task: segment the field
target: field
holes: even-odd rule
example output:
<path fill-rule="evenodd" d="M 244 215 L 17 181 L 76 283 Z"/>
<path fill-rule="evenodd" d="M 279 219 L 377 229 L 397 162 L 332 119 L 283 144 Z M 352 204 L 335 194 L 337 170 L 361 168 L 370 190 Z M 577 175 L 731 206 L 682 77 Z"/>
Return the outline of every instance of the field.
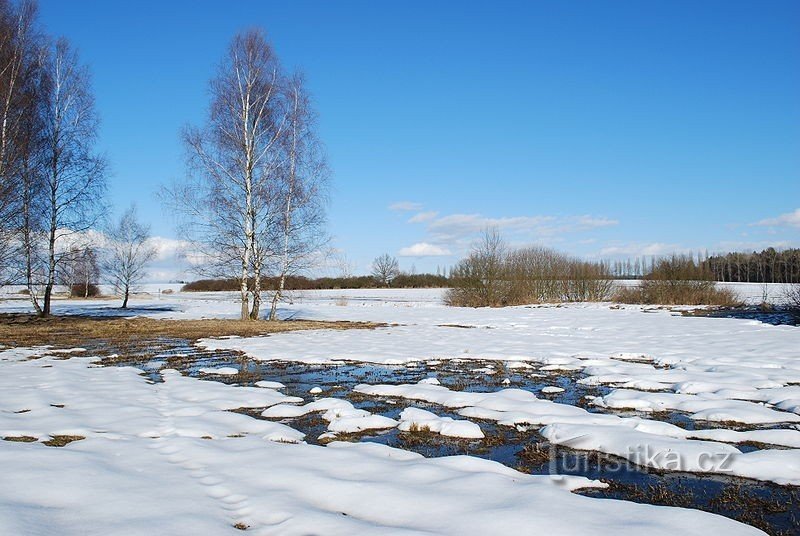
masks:
<path fill-rule="evenodd" d="M 58 300 L 53 307 L 58 318 L 46 322 L 30 318 L 26 302 L 10 292 L 0 302 L 0 461 L 0 525 L 10 533 L 99 534 L 235 534 L 242 530 L 256 534 L 501 534 L 534 532 L 557 534 L 797 534 L 800 521 L 800 329 L 769 313 L 738 318 L 689 314 L 684 310 L 603 303 L 476 309 L 442 306 L 442 290 L 319 291 L 296 293 L 281 307 L 281 322 L 252 324 L 235 321 L 239 306 L 233 293 L 156 293 L 136 297 L 127 313 L 110 300 Z M 748 304 L 760 303 L 762 286 L 741 284 L 733 287 Z M 783 289 L 772 285 L 768 290 L 777 302 Z"/>

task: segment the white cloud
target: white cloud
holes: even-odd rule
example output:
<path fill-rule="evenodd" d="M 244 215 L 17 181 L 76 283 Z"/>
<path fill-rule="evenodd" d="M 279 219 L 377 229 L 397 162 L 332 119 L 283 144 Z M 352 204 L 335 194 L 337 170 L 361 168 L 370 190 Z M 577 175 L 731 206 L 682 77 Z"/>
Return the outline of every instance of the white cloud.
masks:
<path fill-rule="evenodd" d="M 602 258 L 609 257 L 625 257 L 654 256 L 660 256 L 675 253 L 683 253 L 690 250 L 678 244 L 673 244 L 656 242 L 654 243 L 634 243 L 610 246 L 603 248 L 599 251 L 597 256 Z"/>
<path fill-rule="evenodd" d="M 795 211 L 783 214 L 773 218 L 764 219 L 752 225 L 765 226 L 787 226 L 800 228 L 800 208 L 795 210 Z"/>
<path fill-rule="evenodd" d="M 434 211 L 429 211 L 425 212 L 420 212 L 415 215 L 408 220 L 408 223 L 420 223 L 432 220 L 438 216 L 438 212 Z"/>
<path fill-rule="evenodd" d="M 449 239 L 455 239 L 474 234 L 488 228 L 495 228 L 514 232 L 519 231 L 532 230 L 556 218 L 549 216 L 528 216 L 493 218 L 483 216 L 479 214 L 453 214 L 436 219 L 429 224 L 428 230 L 433 233 Z"/>
<path fill-rule="evenodd" d="M 420 203 L 407 201 L 400 201 L 389 205 L 388 209 L 392 211 L 403 212 L 417 211 L 421 210 L 424 206 Z"/>
<path fill-rule="evenodd" d="M 399 256 L 404 257 L 424 257 L 447 256 L 452 254 L 447 248 L 424 242 L 420 242 L 408 247 L 402 248 L 398 253 Z"/>
<path fill-rule="evenodd" d="M 655 256 L 660 257 L 675 254 L 703 254 L 707 252 L 711 255 L 715 254 L 733 252 L 760 251 L 772 247 L 779 250 L 797 246 L 797 242 L 787 241 L 723 241 L 712 244 L 687 246 L 681 244 L 660 242 L 648 243 L 633 242 L 629 243 L 614 243 L 589 256 L 602 259 L 611 258 L 630 258 Z"/>
<path fill-rule="evenodd" d="M 189 272 L 195 267 L 200 266 L 208 261 L 203 254 L 192 250 L 190 242 L 183 240 L 156 236 L 152 236 L 148 241 L 148 245 L 156 249 L 156 255 L 146 268 L 145 282 L 163 282 L 173 280 L 182 280 L 195 278 Z M 91 247 L 99 250 L 102 256 L 104 250 L 110 246 L 110 239 L 104 232 L 92 229 L 81 232 L 74 232 L 65 229 L 59 230 L 57 247 L 60 252 L 75 248 Z"/>
<path fill-rule="evenodd" d="M 778 250 L 797 247 L 799 242 L 787 240 L 778 241 L 760 240 L 755 240 L 751 241 L 727 241 L 719 242 L 708 250 L 715 252 L 744 251 L 760 251 L 771 247 Z"/>
<path fill-rule="evenodd" d="M 487 228 L 497 228 L 511 243 L 527 244 L 534 242 L 541 244 L 551 244 L 564 241 L 564 235 L 589 231 L 595 229 L 618 225 L 618 220 L 588 215 L 576 216 L 557 216 L 543 215 L 500 217 L 487 217 L 480 214 L 453 214 L 440 217 L 432 217 L 423 212 L 428 223 L 428 242 L 445 246 L 455 251 L 465 250 L 479 233 Z"/>
<path fill-rule="evenodd" d="M 595 217 L 588 215 L 584 215 L 577 218 L 577 223 L 580 227 L 585 228 L 599 228 L 604 227 L 615 226 L 619 224 L 619 221 L 603 217 Z"/>

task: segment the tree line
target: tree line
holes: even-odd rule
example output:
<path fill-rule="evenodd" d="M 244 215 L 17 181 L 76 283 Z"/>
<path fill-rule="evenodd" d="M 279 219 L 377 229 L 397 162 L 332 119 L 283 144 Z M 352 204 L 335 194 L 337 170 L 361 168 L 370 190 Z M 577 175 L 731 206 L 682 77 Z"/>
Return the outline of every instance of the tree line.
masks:
<path fill-rule="evenodd" d="M 423 273 L 419 274 L 400 273 L 387 286 L 370 275 L 330 277 L 309 277 L 301 275 L 292 275 L 285 278 L 285 290 L 361 289 L 390 288 L 447 288 L 450 284 L 449 279 L 441 275 Z M 185 284 L 182 288 L 183 291 L 239 291 L 241 282 L 235 278 L 230 279 L 202 279 Z M 262 278 L 261 288 L 270 291 L 277 290 L 280 281 L 278 277 L 273 276 Z M 249 289 L 254 285 L 251 279 L 248 283 Z"/>
<path fill-rule="evenodd" d="M 794 248 L 779 250 L 771 247 L 758 252 L 733 252 L 712 254 L 704 253 L 685 254 L 681 256 L 690 259 L 701 269 L 702 277 L 724 282 L 781 283 L 800 283 L 800 249 Z M 641 279 L 653 271 L 658 263 L 673 256 L 644 256 L 631 259 L 605 261 L 615 279 Z"/>

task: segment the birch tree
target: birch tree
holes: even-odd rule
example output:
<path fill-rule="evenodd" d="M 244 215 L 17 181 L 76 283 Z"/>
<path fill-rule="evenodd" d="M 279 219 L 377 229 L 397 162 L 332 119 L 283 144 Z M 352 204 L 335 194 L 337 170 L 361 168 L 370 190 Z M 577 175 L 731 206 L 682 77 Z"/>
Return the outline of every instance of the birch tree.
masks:
<path fill-rule="evenodd" d="M 101 199 L 105 190 L 106 164 L 104 159 L 94 154 L 93 147 L 97 137 L 98 121 L 90 88 L 88 69 L 80 64 L 75 51 L 64 38 L 57 40 L 43 60 L 42 109 L 42 137 L 41 172 L 44 185 L 46 264 L 46 276 L 41 314 L 46 317 L 50 315 L 52 294 L 58 267 L 69 252 L 59 252 L 58 243 L 64 239 L 84 232 L 97 223 L 103 211 Z"/>
<path fill-rule="evenodd" d="M 106 255 L 103 264 L 104 270 L 113 285 L 117 293 L 123 300 L 121 308 L 127 309 L 130 294 L 134 287 L 146 276 L 146 267 L 156 256 L 157 250 L 150 242 L 150 227 L 138 221 L 135 207 L 131 207 L 122 216 L 106 233 L 107 240 Z"/>
<path fill-rule="evenodd" d="M 261 277 L 264 261 L 270 254 L 266 242 L 259 242 L 259 238 L 270 234 L 267 228 L 274 224 L 273 195 L 277 169 L 281 164 L 279 143 L 285 128 L 286 106 L 283 88 L 284 80 L 277 58 L 261 32 L 250 31 L 236 36 L 210 85 L 211 101 L 209 116 L 204 128 L 187 128 L 184 138 L 188 153 L 191 173 L 187 182 L 171 189 L 168 193 L 173 205 L 186 217 L 185 225 L 195 243 L 218 273 L 237 269 L 240 281 L 241 319 L 258 319 L 261 300 Z M 248 306 L 252 295 L 252 309 Z"/>
<path fill-rule="evenodd" d="M 285 290 L 286 277 L 308 267 L 316 258 L 326 240 L 324 231 L 325 215 L 324 211 L 325 189 L 328 169 L 315 132 L 315 117 L 305 90 L 303 78 L 296 74 L 288 83 L 287 90 L 289 108 L 287 133 L 283 140 L 287 156 L 276 202 L 279 210 L 278 224 L 277 263 L 278 283 L 272 299 L 269 320 L 277 320 L 277 307 Z"/>
<path fill-rule="evenodd" d="M 36 98 L 33 89 L 36 75 L 39 40 L 34 27 L 36 12 L 35 4 L 25 0 L 16 5 L 6 0 L 0 0 L 0 284 L 8 277 L 12 262 L 18 255 L 20 200 L 23 158 L 31 131 L 25 127 L 35 115 Z"/>

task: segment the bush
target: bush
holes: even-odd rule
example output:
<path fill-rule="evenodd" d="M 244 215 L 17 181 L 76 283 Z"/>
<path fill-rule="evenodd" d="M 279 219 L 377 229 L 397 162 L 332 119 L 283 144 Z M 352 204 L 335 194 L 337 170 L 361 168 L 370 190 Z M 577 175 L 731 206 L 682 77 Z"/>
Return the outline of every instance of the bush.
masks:
<path fill-rule="evenodd" d="M 737 306 L 741 304 L 735 293 L 731 289 L 717 287 L 714 281 L 680 281 L 644 280 L 637 286 L 619 288 L 614 297 L 614 301 L 632 304 L 687 305 Z"/>
<path fill-rule="evenodd" d="M 496 230 L 487 229 L 468 257 L 460 261 L 451 275 L 451 288 L 445 295 L 445 303 L 452 306 L 475 307 L 489 306 L 494 307 L 508 305 L 512 294 L 510 281 L 508 277 L 508 257 L 506 245 Z"/>
<path fill-rule="evenodd" d="M 98 286 L 94 284 L 88 284 L 88 289 L 86 284 L 80 283 L 82 284 L 72 284 L 70 287 L 70 297 L 80 298 L 87 297 L 96 297 L 101 295 L 101 293 Z"/>
<path fill-rule="evenodd" d="M 644 278 L 638 286 L 618 288 L 613 300 L 623 303 L 639 304 L 736 306 L 741 304 L 733 290 L 718 287 L 712 278 L 712 274 L 706 267 L 696 264 L 691 257 L 674 255 L 657 261 L 651 271 Z"/>
<path fill-rule="evenodd" d="M 496 235 L 485 236 L 468 257 L 459 262 L 451 277 L 451 290 L 444 296 L 447 305 L 472 307 L 518 305 L 537 303 L 603 301 L 609 298 L 613 284 L 610 272 L 603 263 L 592 263 L 579 260 L 546 248 L 526 248 L 509 251 Z"/>

